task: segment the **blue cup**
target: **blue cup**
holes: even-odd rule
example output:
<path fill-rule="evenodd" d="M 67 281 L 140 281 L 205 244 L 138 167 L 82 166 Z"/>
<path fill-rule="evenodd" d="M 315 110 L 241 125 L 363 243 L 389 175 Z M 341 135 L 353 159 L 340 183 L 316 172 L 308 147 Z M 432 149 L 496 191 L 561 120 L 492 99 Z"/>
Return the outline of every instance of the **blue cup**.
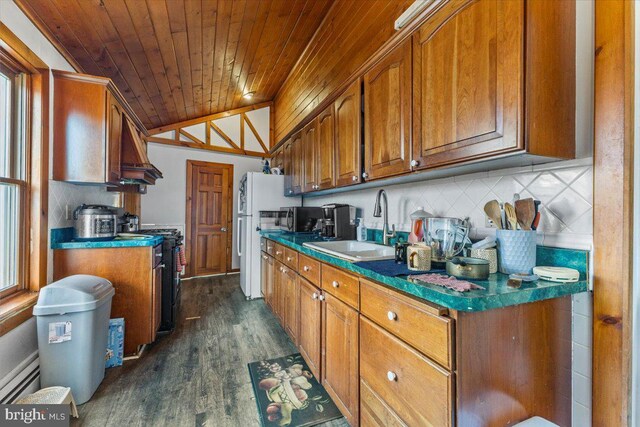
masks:
<path fill-rule="evenodd" d="M 507 274 L 520 273 L 531 274 L 533 268 L 536 264 L 536 239 L 537 235 L 536 231 L 516 230 L 504 230 L 500 229 L 496 231 L 496 237 L 498 249 L 499 272 Z"/>

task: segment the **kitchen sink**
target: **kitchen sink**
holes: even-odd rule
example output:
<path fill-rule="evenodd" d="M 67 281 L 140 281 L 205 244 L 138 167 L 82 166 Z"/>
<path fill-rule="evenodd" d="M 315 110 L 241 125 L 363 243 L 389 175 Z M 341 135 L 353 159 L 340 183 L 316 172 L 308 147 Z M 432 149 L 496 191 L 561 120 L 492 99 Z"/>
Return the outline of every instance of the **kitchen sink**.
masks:
<path fill-rule="evenodd" d="M 345 241 L 305 242 L 303 246 L 331 255 L 351 261 L 357 262 L 362 261 L 383 260 L 395 258 L 395 250 L 393 247 L 385 246 L 369 242 L 350 240 Z"/>

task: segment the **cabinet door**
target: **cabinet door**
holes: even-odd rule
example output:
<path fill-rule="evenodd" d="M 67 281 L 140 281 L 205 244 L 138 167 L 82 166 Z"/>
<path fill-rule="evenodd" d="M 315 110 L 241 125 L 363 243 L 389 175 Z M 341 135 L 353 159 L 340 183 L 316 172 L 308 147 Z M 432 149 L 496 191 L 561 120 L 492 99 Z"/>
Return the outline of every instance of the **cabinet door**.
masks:
<path fill-rule="evenodd" d="M 118 184 L 121 177 L 121 146 L 123 123 L 123 113 L 122 108 L 115 98 L 108 92 L 107 121 L 108 125 L 107 132 L 107 144 L 106 151 L 107 155 L 105 177 L 107 183 Z"/>
<path fill-rule="evenodd" d="M 272 305 L 273 311 L 281 324 L 283 325 L 283 304 L 282 302 L 284 297 L 282 285 L 283 285 L 283 271 L 284 269 L 283 264 L 278 261 L 275 261 L 274 284 L 274 288 L 273 303 Z"/>
<path fill-rule="evenodd" d="M 319 297 L 321 293 L 319 289 L 303 278 L 299 278 L 299 299 L 300 321 L 298 340 L 299 350 L 306 361 L 313 374 L 317 379 L 321 378 L 320 374 L 321 350 L 321 320 L 322 306 Z"/>
<path fill-rule="evenodd" d="M 523 36 L 524 5 L 522 1 L 483 0 L 461 6 L 448 4 L 414 34 L 414 96 L 413 159 L 422 167 L 438 166 L 523 149 L 523 138 L 519 137 L 518 124 L 522 122 Z"/>
<path fill-rule="evenodd" d="M 161 323 L 162 295 L 162 282 L 163 264 L 160 264 L 153 269 L 152 286 L 152 308 L 151 331 L 152 341 L 156 340 L 156 335 Z"/>
<path fill-rule="evenodd" d="M 268 274 L 268 268 L 269 270 L 268 261 L 268 256 L 263 252 L 261 255 L 261 294 L 267 301 Z"/>
<path fill-rule="evenodd" d="M 271 308 L 273 312 L 274 296 L 274 288 L 275 272 L 275 268 L 274 259 L 270 256 L 267 255 L 267 259 L 266 261 L 267 265 L 266 275 L 265 273 L 266 278 L 266 282 L 265 299 L 267 303 Z"/>
<path fill-rule="evenodd" d="M 411 142 L 411 130 L 410 126 L 411 112 L 411 41 L 407 40 L 384 58 L 368 72 L 364 76 L 364 142 L 365 171 L 367 179 L 374 179 L 401 174 L 410 170 Z"/>
<path fill-rule="evenodd" d="M 303 176 L 302 191 L 303 193 L 314 191 L 317 189 L 317 183 L 316 178 L 317 176 L 316 167 L 318 155 L 317 145 L 318 137 L 317 127 L 318 123 L 317 118 L 304 127 L 302 131 L 303 165 L 302 178 Z"/>
<path fill-rule="evenodd" d="M 334 103 L 334 117 L 335 127 L 334 134 L 336 187 L 345 186 L 360 183 L 361 181 L 361 102 L 361 82 L 358 78 Z"/>
<path fill-rule="evenodd" d="M 283 275 L 284 302 L 284 311 L 285 329 L 291 338 L 296 346 L 298 342 L 299 326 L 299 289 L 297 272 L 285 266 Z"/>
<path fill-rule="evenodd" d="M 292 152 L 293 140 L 289 139 L 284 145 L 282 149 L 282 157 L 284 180 L 284 196 L 293 195 L 292 180 Z"/>
<path fill-rule="evenodd" d="M 317 183 L 318 189 L 327 189 L 334 188 L 334 116 L 333 105 L 331 105 L 318 116 L 318 144 L 316 165 Z"/>
<path fill-rule="evenodd" d="M 292 194 L 299 194 L 302 192 L 303 180 L 303 151 L 302 132 L 298 132 L 292 136 L 291 141 L 290 156 L 289 160 L 290 164 L 288 175 L 290 172 L 291 178 L 291 188 Z"/>
<path fill-rule="evenodd" d="M 351 425 L 358 425 L 359 393 L 359 370 L 358 345 L 359 335 L 358 312 L 327 293 L 323 293 L 324 298 L 322 320 L 322 365 L 321 376 L 323 385 L 343 414 Z"/>

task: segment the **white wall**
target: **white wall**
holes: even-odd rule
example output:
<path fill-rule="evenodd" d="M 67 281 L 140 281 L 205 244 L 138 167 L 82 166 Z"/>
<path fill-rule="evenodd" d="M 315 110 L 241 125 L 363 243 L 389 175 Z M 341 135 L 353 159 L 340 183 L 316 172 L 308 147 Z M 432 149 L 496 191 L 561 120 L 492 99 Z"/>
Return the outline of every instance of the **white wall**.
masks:
<path fill-rule="evenodd" d="M 237 201 L 236 195 L 241 177 L 248 171 L 258 171 L 262 169 L 261 159 L 257 158 L 218 153 L 203 150 L 148 143 L 148 155 L 152 163 L 163 172 L 163 179 L 157 181 L 155 186 L 149 186 L 147 195 L 142 196 L 141 217 L 143 224 L 177 225 L 185 227 L 186 205 L 186 166 L 187 160 L 233 164 L 234 168 L 233 187 L 233 229 L 232 268 L 239 268 L 239 258 L 236 251 Z"/>

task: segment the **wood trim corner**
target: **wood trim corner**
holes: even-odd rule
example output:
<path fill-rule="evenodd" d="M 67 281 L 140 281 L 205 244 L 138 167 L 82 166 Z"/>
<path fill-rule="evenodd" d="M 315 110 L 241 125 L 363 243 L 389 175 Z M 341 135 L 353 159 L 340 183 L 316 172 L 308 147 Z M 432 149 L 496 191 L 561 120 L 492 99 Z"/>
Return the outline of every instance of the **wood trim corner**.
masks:
<path fill-rule="evenodd" d="M 592 421 L 595 426 L 614 425 L 627 426 L 630 417 L 632 301 L 633 223 L 633 192 L 634 50 L 634 2 L 621 0 L 595 2 L 595 64 L 594 97 L 594 202 L 593 210 L 594 230 L 594 297 L 593 320 L 593 396 Z"/>

